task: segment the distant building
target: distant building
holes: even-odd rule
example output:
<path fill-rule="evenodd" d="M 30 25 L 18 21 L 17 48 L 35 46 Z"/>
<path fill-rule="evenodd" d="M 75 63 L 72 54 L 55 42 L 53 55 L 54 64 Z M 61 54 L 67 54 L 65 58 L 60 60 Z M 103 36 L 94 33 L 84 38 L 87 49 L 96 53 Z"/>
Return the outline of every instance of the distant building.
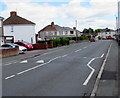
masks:
<path fill-rule="evenodd" d="M 109 37 L 110 36 L 114 38 L 115 38 L 116 31 L 115 30 L 107 29 L 108 30 L 104 30 L 98 33 L 98 37 L 105 38 Z"/>
<path fill-rule="evenodd" d="M 4 38 L 3 35 L 4 37 L 3 26 L 3 22 L 4 18 L 0 16 L 0 44 L 1 46 L 3 42 L 4 44 Z"/>
<path fill-rule="evenodd" d="M 4 33 L 5 42 L 9 42 L 20 41 L 25 41 L 31 43 L 35 43 L 35 23 L 32 22 L 28 20 L 17 15 L 17 12 L 13 11 L 11 12 L 10 13 L 10 17 L 6 19 L 3 23 Z"/>
<path fill-rule="evenodd" d="M 77 34 L 81 35 L 79 34 L 80 32 L 80 31 L 67 27 L 62 27 L 58 25 L 55 25 L 53 21 L 50 25 L 48 25 L 38 32 L 38 37 L 44 40 L 45 39 L 52 39 L 57 38 L 68 37 L 72 37 L 76 36 L 76 31 L 77 33 Z"/>

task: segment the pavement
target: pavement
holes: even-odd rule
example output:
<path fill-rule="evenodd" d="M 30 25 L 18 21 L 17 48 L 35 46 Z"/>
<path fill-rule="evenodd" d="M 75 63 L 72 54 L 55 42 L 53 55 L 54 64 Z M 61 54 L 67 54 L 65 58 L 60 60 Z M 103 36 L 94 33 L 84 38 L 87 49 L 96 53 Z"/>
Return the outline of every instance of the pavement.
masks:
<path fill-rule="evenodd" d="M 118 79 L 118 75 L 116 78 L 117 73 L 118 61 L 118 48 L 116 43 L 117 42 L 108 40 L 102 41 L 102 40 L 94 43 L 88 42 L 78 43 L 67 46 L 65 46 L 57 48 L 44 50 L 32 51 L 29 52 L 24 55 L 14 56 L 5 58 L 2 60 L 3 64 L 2 66 L 3 70 L 2 81 L 3 79 L 3 96 L 90 96 L 92 91 L 93 91 L 95 82 L 104 60 L 107 54 L 109 48 L 111 44 L 112 42 L 112 44 L 108 58 L 104 68 L 102 76 L 99 82 L 98 89 L 96 93 L 97 96 L 117 96 L 118 94 L 118 81 L 115 81 Z M 105 93 L 106 89 L 108 91 Z"/>

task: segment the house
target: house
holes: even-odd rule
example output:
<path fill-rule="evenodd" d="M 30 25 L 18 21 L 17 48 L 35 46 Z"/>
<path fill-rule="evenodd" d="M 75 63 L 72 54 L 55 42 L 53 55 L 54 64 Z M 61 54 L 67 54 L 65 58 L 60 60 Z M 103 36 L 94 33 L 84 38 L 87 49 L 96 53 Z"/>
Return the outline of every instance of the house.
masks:
<path fill-rule="evenodd" d="M 28 20 L 17 15 L 17 12 L 13 11 L 11 12 L 10 13 L 10 17 L 6 19 L 3 23 L 4 34 L 5 42 L 5 43 L 19 41 L 25 41 L 31 43 L 35 43 L 35 23 L 32 22 Z"/>
<path fill-rule="evenodd" d="M 98 33 L 98 37 L 105 38 L 105 39 L 110 36 L 114 38 L 115 38 L 116 31 L 114 30 L 108 29 L 106 29 Z"/>
<path fill-rule="evenodd" d="M 76 36 L 76 31 L 74 27 L 74 29 L 67 27 L 62 27 L 58 25 L 55 25 L 53 21 L 50 25 L 48 25 L 38 32 L 38 37 L 42 39 L 42 40 L 47 39 L 61 38 L 64 37 L 71 37 Z M 78 34 L 80 32 L 79 30 Z"/>

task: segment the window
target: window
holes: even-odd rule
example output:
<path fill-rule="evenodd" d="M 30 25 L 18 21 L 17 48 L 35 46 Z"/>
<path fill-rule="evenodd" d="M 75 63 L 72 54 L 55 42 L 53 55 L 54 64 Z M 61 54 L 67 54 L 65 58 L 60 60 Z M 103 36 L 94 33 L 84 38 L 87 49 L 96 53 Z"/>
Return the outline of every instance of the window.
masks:
<path fill-rule="evenodd" d="M 72 31 L 70 31 L 70 34 L 74 34 L 74 32 Z"/>
<path fill-rule="evenodd" d="M 13 26 L 11 26 L 11 32 L 13 32 Z"/>
<path fill-rule="evenodd" d="M 50 32 L 50 35 L 53 36 L 55 35 L 55 32 Z"/>
<path fill-rule="evenodd" d="M 69 32 L 65 31 L 65 35 L 69 34 L 67 33 Z"/>
<path fill-rule="evenodd" d="M 59 35 L 63 35 L 63 31 L 59 31 Z"/>

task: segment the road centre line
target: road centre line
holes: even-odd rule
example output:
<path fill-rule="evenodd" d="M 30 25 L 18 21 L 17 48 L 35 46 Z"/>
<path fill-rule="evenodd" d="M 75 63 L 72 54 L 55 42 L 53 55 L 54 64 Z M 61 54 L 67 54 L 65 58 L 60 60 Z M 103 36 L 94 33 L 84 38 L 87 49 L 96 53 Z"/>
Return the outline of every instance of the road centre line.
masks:
<path fill-rule="evenodd" d="M 11 78 L 15 77 L 15 75 L 11 75 L 11 76 L 5 78 L 6 80 Z"/>
<path fill-rule="evenodd" d="M 78 52 L 82 50 L 83 49 L 79 49 L 73 52 Z"/>
<path fill-rule="evenodd" d="M 62 55 L 64 56 L 59 56 L 52 59 L 47 62 L 34 67 L 28 69 L 20 72 L 16 74 L 19 75 L 29 71 L 33 70 L 44 65 L 48 64 L 57 59 L 62 58 L 68 56 L 66 55 Z"/>
<path fill-rule="evenodd" d="M 11 65 L 13 63 L 6 63 L 8 64 L 3 64 L 6 65 Z"/>
<path fill-rule="evenodd" d="M 94 61 L 94 60 L 99 58 L 103 58 L 104 54 L 103 53 L 100 57 L 96 57 L 91 59 L 88 63 L 87 65 L 92 71 L 91 72 L 83 84 L 83 85 L 87 85 L 92 76 L 95 71 L 96 70 L 89 65 Z"/>

